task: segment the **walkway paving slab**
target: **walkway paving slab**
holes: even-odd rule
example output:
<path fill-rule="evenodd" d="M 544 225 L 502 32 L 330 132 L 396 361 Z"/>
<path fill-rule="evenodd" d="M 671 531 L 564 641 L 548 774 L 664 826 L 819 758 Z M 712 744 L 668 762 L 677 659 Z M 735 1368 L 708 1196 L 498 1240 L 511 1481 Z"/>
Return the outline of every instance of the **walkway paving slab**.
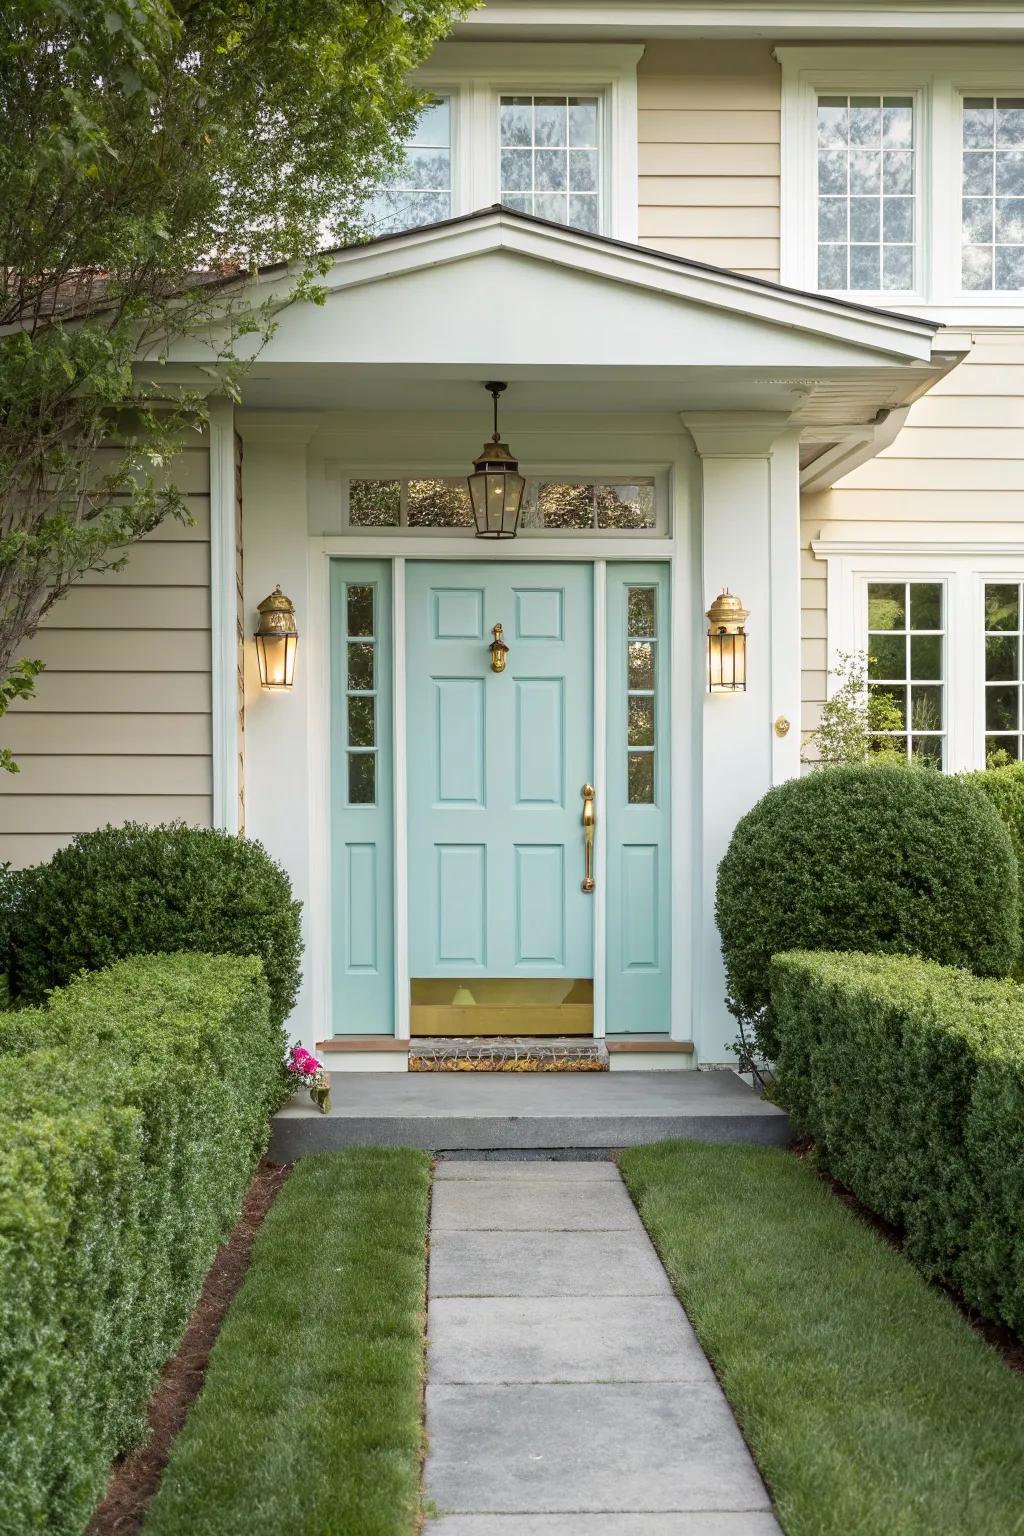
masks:
<path fill-rule="evenodd" d="M 639 1245 L 633 1232 L 472 1231 L 462 1233 L 433 1231 L 428 1282 L 430 1297 L 461 1296 L 555 1297 L 600 1296 L 642 1297 L 674 1294 L 652 1244 Z"/>
<path fill-rule="evenodd" d="M 452 1515 L 430 1523 L 426 1529 L 430 1536 L 779 1536 L 779 1528 L 772 1514 L 762 1511 L 721 1512 L 621 1514 L 485 1515 Z"/>
<path fill-rule="evenodd" d="M 500 1386 L 430 1386 L 428 1377 L 426 1423 L 430 1449 L 426 1467 L 426 1493 L 445 1512 L 626 1512 L 769 1508 L 768 1497 L 717 1382 L 541 1384 Z"/>
<path fill-rule="evenodd" d="M 712 1369 L 675 1297 L 434 1298 L 430 1323 L 430 1380 L 437 1383 L 622 1382 L 713 1381 Z"/>
<path fill-rule="evenodd" d="M 507 1180 L 449 1181 L 434 1188 L 430 1223 L 435 1231 L 512 1230 L 630 1230 L 636 1220 L 635 1208 L 622 1182 L 569 1183 L 552 1181 L 540 1186 L 527 1180 Z"/>
<path fill-rule="evenodd" d="M 728 1404 L 613 1164 L 602 1177 L 561 1162 L 544 1171 L 482 1161 L 439 1173 L 433 1192 L 429 1279 L 425 1497 L 439 1514 L 425 1525 L 426 1536 L 780 1536 L 768 1495 Z"/>

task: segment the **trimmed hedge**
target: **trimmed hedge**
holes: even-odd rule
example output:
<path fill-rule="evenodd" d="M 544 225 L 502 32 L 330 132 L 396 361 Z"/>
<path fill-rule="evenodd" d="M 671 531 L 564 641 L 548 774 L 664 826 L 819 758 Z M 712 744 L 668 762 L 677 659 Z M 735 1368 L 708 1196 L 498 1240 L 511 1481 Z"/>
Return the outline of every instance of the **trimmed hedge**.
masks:
<path fill-rule="evenodd" d="M 972 783 L 978 786 L 990 800 L 1005 825 L 1020 867 L 1024 869 L 1024 763 L 1013 763 L 1003 767 L 980 771 L 964 776 Z"/>
<path fill-rule="evenodd" d="M 105 1485 L 110 1463 L 144 1436 L 146 1401 L 162 1364 L 179 1343 L 215 1251 L 235 1220 L 278 1097 L 285 1036 L 269 1014 L 267 988 L 258 959 L 191 955 L 135 957 L 53 993 L 48 1006 L 0 1016 L 0 1474 L 1 1536 L 80 1536 Z"/>
<path fill-rule="evenodd" d="M 731 1008 L 756 1021 L 759 1044 L 772 1059 L 779 1046 L 768 997 L 771 956 L 794 948 L 916 954 L 983 975 L 1002 976 L 1012 971 L 1020 945 L 1017 868 L 1009 836 L 989 801 L 967 780 L 900 764 L 831 767 L 774 787 L 738 824 L 718 872 L 716 907 Z"/>
<path fill-rule="evenodd" d="M 269 991 L 272 1017 L 283 1024 L 294 1004 L 301 978 L 300 904 L 293 900 L 289 878 L 257 842 L 219 831 L 176 824 L 149 826 L 128 824 L 79 835 L 46 863 L 21 872 L 10 887 L 6 968 L 13 997 L 29 1003 L 41 1002 L 50 988 L 67 984 L 82 970 L 96 971 L 130 955 L 195 951 L 204 953 L 256 955 L 261 959 Z"/>
<path fill-rule="evenodd" d="M 989 980 L 912 957 L 795 952 L 776 956 L 771 967 L 772 1011 L 781 1044 L 775 1069 L 778 1092 L 798 1133 L 812 1136 L 828 1169 L 868 1207 L 904 1231 L 908 1256 L 926 1275 L 952 1286 L 981 1314 L 1024 1334 L 1024 990 L 1016 982 Z"/>

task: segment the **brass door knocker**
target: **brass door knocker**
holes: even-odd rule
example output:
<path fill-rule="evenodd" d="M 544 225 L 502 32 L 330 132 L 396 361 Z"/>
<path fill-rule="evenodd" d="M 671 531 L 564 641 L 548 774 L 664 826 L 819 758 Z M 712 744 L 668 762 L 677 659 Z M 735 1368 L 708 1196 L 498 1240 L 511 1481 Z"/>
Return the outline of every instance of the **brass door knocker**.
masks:
<path fill-rule="evenodd" d="M 502 673 L 505 669 L 509 647 L 503 640 L 503 626 L 498 623 L 493 626 L 492 633 L 493 639 L 489 649 L 491 657 L 491 670 L 496 673 Z"/>

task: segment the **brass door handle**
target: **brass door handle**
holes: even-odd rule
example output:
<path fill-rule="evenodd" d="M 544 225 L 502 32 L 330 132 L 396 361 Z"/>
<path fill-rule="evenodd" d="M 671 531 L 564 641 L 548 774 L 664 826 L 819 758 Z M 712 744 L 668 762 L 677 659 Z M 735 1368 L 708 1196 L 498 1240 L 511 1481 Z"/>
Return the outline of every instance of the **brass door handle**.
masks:
<path fill-rule="evenodd" d="M 592 893 L 595 889 L 595 881 L 593 877 L 593 860 L 596 819 L 594 804 L 595 789 L 590 783 L 583 785 L 581 792 L 583 801 L 582 824 L 584 831 L 584 851 L 585 873 L 580 889 L 585 893 Z"/>

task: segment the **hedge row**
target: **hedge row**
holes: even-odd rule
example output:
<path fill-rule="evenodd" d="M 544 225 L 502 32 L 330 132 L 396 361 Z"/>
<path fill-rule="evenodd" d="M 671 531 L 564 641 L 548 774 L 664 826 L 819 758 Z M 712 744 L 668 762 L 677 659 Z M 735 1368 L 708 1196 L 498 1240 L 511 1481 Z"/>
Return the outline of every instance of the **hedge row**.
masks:
<path fill-rule="evenodd" d="M 913 957 L 793 951 L 774 958 L 771 969 L 772 1011 L 781 1046 L 776 1064 L 779 1093 L 797 1132 L 813 1137 L 828 1169 L 868 1207 L 905 1231 L 907 1255 L 927 1275 L 953 1287 L 983 1315 L 1024 1334 L 1024 989 L 1015 982 L 989 980 Z"/>
<path fill-rule="evenodd" d="M 284 1037 L 268 1010 L 268 991 L 258 959 L 187 954 L 137 957 L 80 979 L 52 996 L 46 1007 L 0 1015 L 0 1489 L 0 1532 L 5 1536 L 80 1536 L 103 1489 L 110 1462 L 143 1436 L 146 1402 L 160 1367 L 179 1341 L 217 1247 L 234 1222 L 278 1098 Z"/>

